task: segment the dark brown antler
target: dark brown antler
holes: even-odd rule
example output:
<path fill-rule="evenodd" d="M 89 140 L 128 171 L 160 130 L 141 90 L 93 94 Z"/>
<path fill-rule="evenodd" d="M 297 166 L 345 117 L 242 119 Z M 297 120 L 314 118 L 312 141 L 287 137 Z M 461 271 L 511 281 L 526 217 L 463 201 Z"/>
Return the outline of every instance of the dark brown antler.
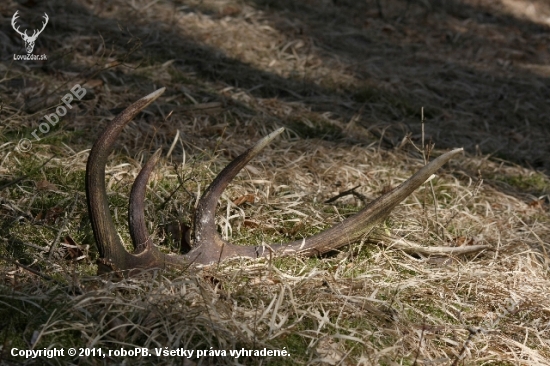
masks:
<path fill-rule="evenodd" d="M 168 266 L 184 266 L 192 263 L 206 265 L 236 257 L 258 258 L 273 255 L 287 256 L 300 254 L 308 256 L 322 254 L 359 240 L 386 217 L 394 207 L 408 196 L 443 165 L 463 149 L 456 149 L 446 153 L 429 163 L 398 187 L 369 204 L 359 212 L 320 234 L 287 244 L 256 246 L 237 246 L 222 239 L 216 230 L 215 219 L 216 206 L 223 191 L 240 170 L 268 144 L 285 129 L 280 128 L 262 139 L 234 160 L 225 168 L 218 175 L 199 200 L 194 223 L 194 249 L 184 255 L 168 255 L 160 252 L 153 244 L 147 232 L 144 215 L 144 202 L 146 186 L 149 176 L 160 156 L 160 151 L 156 152 L 143 168 L 134 183 L 130 197 L 129 218 L 130 232 L 134 246 L 134 252 L 130 253 L 125 250 L 118 236 L 109 211 L 105 183 L 105 166 L 107 158 L 113 150 L 114 143 L 125 125 L 138 113 L 159 97 L 164 92 L 162 88 L 141 99 L 127 108 L 109 124 L 92 149 L 88 161 L 86 172 L 86 188 L 89 211 L 93 229 L 101 258 L 101 263 L 111 269 L 128 270 L 139 268 L 164 268 Z"/>

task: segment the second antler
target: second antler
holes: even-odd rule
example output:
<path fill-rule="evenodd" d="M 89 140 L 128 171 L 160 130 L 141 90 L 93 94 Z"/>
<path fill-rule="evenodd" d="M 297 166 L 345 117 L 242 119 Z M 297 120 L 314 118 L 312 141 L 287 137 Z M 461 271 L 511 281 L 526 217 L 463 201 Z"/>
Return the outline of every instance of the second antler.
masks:
<path fill-rule="evenodd" d="M 192 263 L 206 265 L 237 257 L 258 258 L 272 255 L 287 256 L 300 254 L 310 256 L 326 253 L 359 240 L 386 217 L 396 205 L 400 203 L 442 166 L 463 149 L 455 149 L 440 156 L 425 166 L 399 186 L 370 203 L 356 214 L 335 225 L 331 228 L 311 237 L 285 244 L 254 246 L 240 246 L 229 243 L 221 238 L 216 229 L 215 218 L 216 206 L 223 191 L 240 170 L 268 144 L 285 129 L 280 128 L 262 139 L 235 159 L 221 171 L 199 200 L 195 215 L 193 249 L 185 255 L 170 255 L 163 253 L 152 243 L 146 228 L 144 213 L 144 203 L 147 180 L 160 156 L 160 150 L 147 162 L 134 182 L 130 195 L 129 218 L 129 228 L 135 252 L 130 253 L 125 249 L 117 233 L 109 208 L 105 184 L 105 165 L 117 138 L 126 124 L 164 92 L 162 88 L 137 101 L 112 120 L 93 146 L 89 156 L 86 171 L 86 186 L 87 202 L 93 230 L 100 256 L 100 270 L 130 270 L 135 269 L 177 267 L 187 266 Z"/>

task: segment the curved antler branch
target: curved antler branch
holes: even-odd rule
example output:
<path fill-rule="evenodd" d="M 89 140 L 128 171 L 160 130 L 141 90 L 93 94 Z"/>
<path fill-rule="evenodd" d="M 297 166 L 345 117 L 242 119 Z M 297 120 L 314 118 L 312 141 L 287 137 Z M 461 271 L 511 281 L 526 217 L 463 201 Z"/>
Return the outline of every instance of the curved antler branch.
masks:
<path fill-rule="evenodd" d="M 110 212 L 105 185 L 105 167 L 107 159 L 113 149 L 114 143 L 124 127 L 142 110 L 152 103 L 164 92 L 165 88 L 162 88 L 133 103 L 112 121 L 108 125 L 91 149 L 86 168 L 86 190 L 88 209 L 94 234 L 103 265 L 115 269 L 126 270 L 136 268 L 152 268 L 157 267 L 164 268 L 167 263 L 176 263 L 181 264 L 185 262 L 185 258 L 178 259 L 174 258 L 167 259 L 165 254 L 159 252 L 153 245 L 143 241 L 146 245 L 142 248 L 136 244 L 136 254 L 129 254 L 124 247 L 118 235 Z M 137 190 L 143 189 L 144 195 L 147 178 L 158 158 L 158 151 L 146 165 L 145 170 L 134 186 Z M 133 235 L 140 244 L 142 237 Z"/>
<path fill-rule="evenodd" d="M 223 240 L 217 232 L 215 222 L 215 214 L 218 201 L 226 187 L 231 181 L 247 163 L 266 147 L 272 140 L 284 131 L 284 128 L 280 128 L 262 139 L 252 147 L 248 149 L 234 160 L 222 170 L 207 189 L 206 189 L 198 203 L 195 215 L 194 225 L 195 249 L 188 254 L 194 261 L 204 264 L 209 264 L 229 258 L 242 256 L 247 257 L 256 258 L 257 256 L 255 247 L 247 246 L 237 246 Z"/>
<path fill-rule="evenodd" d="M 300 253 L 304 255 L 309 255 L 322 254 L 359 240 L 387 217 L 395 207 L 411 194 L 415 190 L 420 186 L 443 165 L 447 162 L 455 155 L 462 152 L 462 147 L 448 152 L 440 156 L 421 169 L 399 186 L 373 201 L 356 214 L 342 221 L 331 228 L 311 237 L 290 243 L 272 246 L 274 250 L 285 256 L 292 255 L 296 253 Z"/>
<path fill-rule="evenodd" d="M 134 248 L 134 253 L 138 254 L 146 250 L 153 248 L 153 244 L 147 232 L 144 211 L 144 203 L 147 183 L 150 175 L 159 159 L 162 150 L 158 149 L 155 153 L 145 164 L 134 182 L 130 195 L 128 214 L 128 218 L 129 230 Z"/>

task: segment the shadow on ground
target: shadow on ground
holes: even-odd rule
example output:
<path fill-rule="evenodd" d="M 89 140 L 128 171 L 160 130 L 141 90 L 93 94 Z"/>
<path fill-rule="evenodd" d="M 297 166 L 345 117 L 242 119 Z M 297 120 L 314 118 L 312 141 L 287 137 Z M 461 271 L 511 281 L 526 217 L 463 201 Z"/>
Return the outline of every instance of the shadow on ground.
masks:
<path fill-rule="evenodd" d="M 420 141 L 420 108 L 425 107 L 427 138 L 443 148 L 464 146 L 469 153 L 489 154 L 539 170 L 550 170 L 549 128 L 547 121 L 550 116 L 548 67 L 550 31 L 549 27 L 518 18 L 486 6 L 473 6 L 460 1 L 385 1 L 379 8 L 376 1 L 306 1 L 302 2 L 259 0 L 245 4 L 226 2 L 171 2 L 164 5 L 165 10 L 210 17 L 215 21 L 229 21 L 233 18 L 245 17 L 246 6 L 261 11 L 261 23 L 272 27 L 288 42 L 301 41 L 303 54 L 312 53 L 325 63 L 336 62 L 339 73 L 350 77 L 352 82 L 329 81 L 309 75 L 307 62 L 291 76 L 282 76 L 259 68 L 249 62 L 230 56 L 229 50 L 217 48 L 186 32 L 179 30 L 175 20 L 156 16 L 152 19 L 143 17 L 145 7 L 128 9 L 126 19 L 112 18 L 113 6 L 101 3 L 92 8 L 80 6 L 78 2 L 41 5 L 27 1 L 32 7 L 19 6 L 25 14 L 51 13 L 47 30 L 38 42 L 38 49 L 52 54 L 47 62 L 23 65 L 14 62 L 8 67 L 19 68 L 24 67 L 47 78 L 102 77 L 108 85 L 118 86 L 151 84 L 146 75 L 140 80 L 128 78 L 121 68 L 101 71 L 82 58 L 124 50 L 128 52 L 124 62 L 158 67 L 169 61 L 185 86 L 185 75 L 193 75 L 199 80 L 246 90 L 256 98 L 276 98 L 289 102 L 297 102 L 320 114 L 326 113 L 345 124 L 352 120 L 370 131 L 389 148 L 397 145 L 408 132 L 414 141 Z M 21 51 L 22 42 L 9 25 L 10 13 L 6 9 L 3 13 L 3 55 L 10 55 Z M 224 100 L 223 96 L 204 85 L 197 92 L 206 100 Z M 29 80 L 12 80 L 6 87 L 23 89 Z M 274 44 L 275 52 L 294 52 L 293 48 Z M 28 96 L 25 101 L 27 106 L 36 104 L 36 98 Z M 103 108 L 99 99 L 96 108 Z M 4 56 L 4 64 L 11 62 Z"/>

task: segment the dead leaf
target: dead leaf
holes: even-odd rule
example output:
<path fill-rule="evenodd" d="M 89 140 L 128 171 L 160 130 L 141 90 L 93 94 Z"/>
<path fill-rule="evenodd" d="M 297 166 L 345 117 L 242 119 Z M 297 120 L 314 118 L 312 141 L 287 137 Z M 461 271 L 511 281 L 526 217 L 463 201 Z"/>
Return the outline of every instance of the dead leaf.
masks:
<path fill-rule="evenodd" d="M 458 247 L 465 246 L 469 246 L 474 244 L 475 240 L 472 238 L 468 238 L 463 236 L 459 236 L 459 237 L 454 238 L 453 242 L 453 246 Z"/>
<path fill-rule="evenodd" d="M 66 236 L 63 243 L 60 245 L 66 249 L 66 253 L 64 257 L 64 259 L 69 260 L 73 260 L 78 261 L 83 259 L 87 257 L 82 249 L 76 243 L 70 236 Z"/>
<path fill-rule="evenodd" d="M 529 206 L 532 208 L 539 209 L 543 209 L 543 200 L 539 199 L 538 200 L 534 200 L 529 203 Z"/>
<path fill-rule="evenodd" d="M 46 180 L 42 180 L 35 183 L 37 190 L 42 191 L 50 191 L 57 190 L 57 189 L 56 185 Z"/>
<path fill-rule="evenodd" d="M 237 198 L 238 199 L 233 200 L 233 203 L 238 206 L 239 206 L 245 203 L 249 203 L 253 204 L 255 201 L 255 195 L 253 194 L 247 194 L 242 196 Z"/>
<path fill-rule="evenodd" d="M 257 221 L 253 220 L 245 219 L 243 223 L 244 226 L 250 228 L 256 228 L 260 226 L 260 223 Z"/>
<path fill-rule="evenodd" d="M 60 217 L 61 217 L 65 210 L 61 207 L 54 207 L 44 211 L 39 212 L 34 219 L 38 221 L 44 220 L 44 221 L 49 223 L 53 223 Z"/>
<path fill-rule="evenodd" d="M 303 220 L 299 220 L 301 221 L 296 222 L 291 229 L 287 229 L 283 230 L 287 235 L 294 235 L 305 226 L 305 222 Z"/>

